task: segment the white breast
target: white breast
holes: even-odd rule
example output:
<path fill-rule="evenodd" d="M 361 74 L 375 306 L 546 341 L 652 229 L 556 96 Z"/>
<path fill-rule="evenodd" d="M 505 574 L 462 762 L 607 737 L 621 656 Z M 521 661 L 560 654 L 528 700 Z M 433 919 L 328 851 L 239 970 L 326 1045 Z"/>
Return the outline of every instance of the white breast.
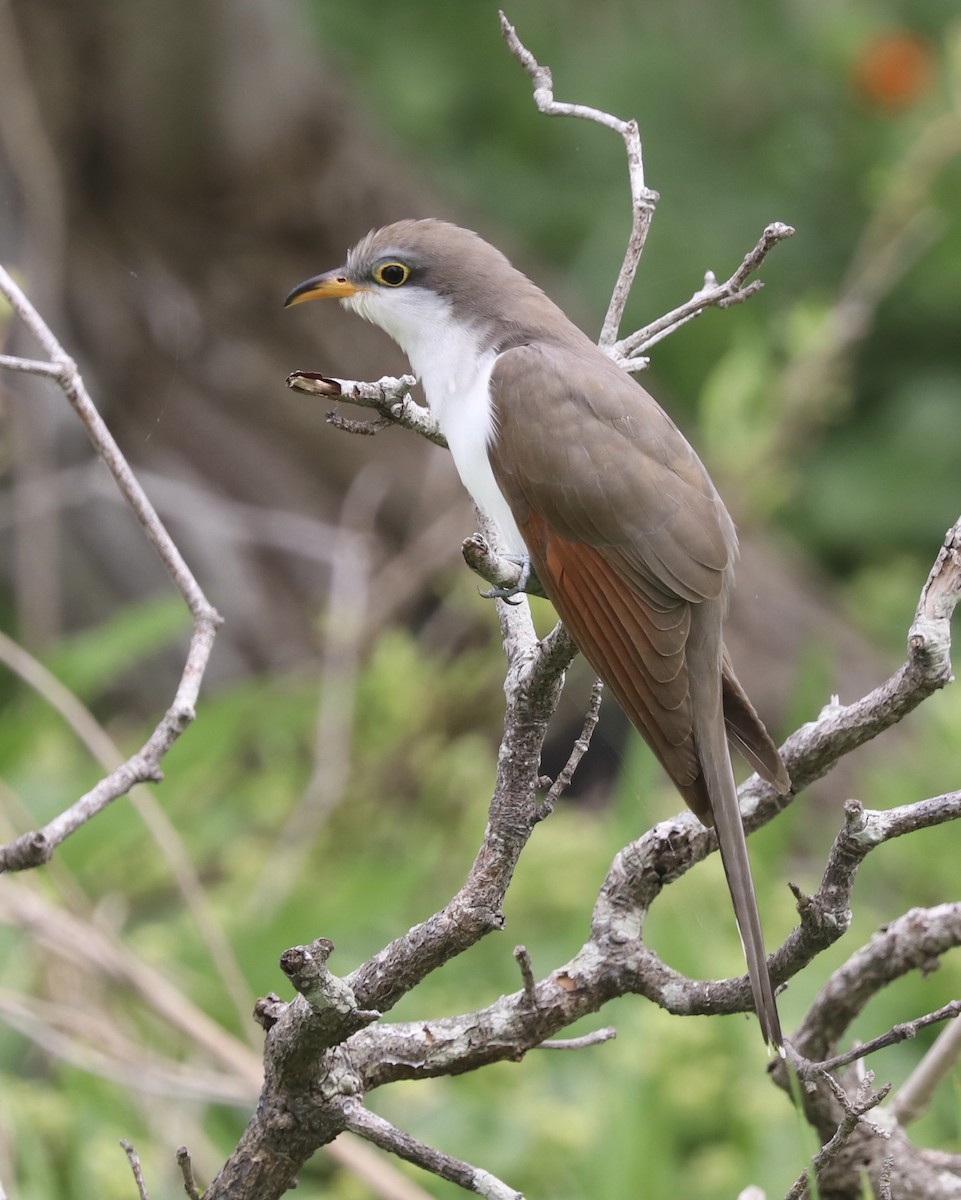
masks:
<path fill-rule="evenodd" d="M 354 297 L 345 303 L 384 329 L 404 349 L 448 444 L 459 476 L 479 509 L 496 525 L 509 553 L 525 554 L 525 545 L 509 508 L 495 481 L 486 450 L 495 431 L 490 395 L 490 378 L 497 355 L 493 350 L 483 352 L 484 332 L 455 321 L 447 301 L 436 295 L 412 289 L 402 296 L 397 292 Z"/>
<path fill-rule="evenodd" d="M 496 354 L 491 352 L 455 369 L 455 364 L 435 360 L 429 376 L 421 375 L 430 407 L 436 415 L 446 438 L 460 478 L 478 507 L 496 526 L 508 552 L 518 554 L 525 553 L 524 543 L 510 509 L 495 480 L 488 455 L 488 446 L 495 431 L 490 395 L 490 380 Z"/>

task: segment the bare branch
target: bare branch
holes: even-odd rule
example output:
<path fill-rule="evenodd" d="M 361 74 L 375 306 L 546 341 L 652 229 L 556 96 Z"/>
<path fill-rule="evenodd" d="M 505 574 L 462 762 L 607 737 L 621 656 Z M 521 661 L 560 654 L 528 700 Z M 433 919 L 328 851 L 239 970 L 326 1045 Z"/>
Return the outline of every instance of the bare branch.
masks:
<path fill-rule="evenodd" d="M 501 31 L 508 48 L 532 80 L 534 101 L 539 111 L 545 115 L 580 118 L 595 122 L 618 133 L 624 141 L 628 166 L 632 208 L 632 226 L 625 255 L 597 344 L 627 371 L 638 371 L 646 368 L 648 361 L 639 352 L 649 348 L 709 307 L 725 307 L 745 301 L 763 285 L 758 281 L 746 285 L 747 278 L 756 272 L 770 250 L 796 231 L 780 221 L 767 226 L 758 242 L 731 277 L 719 286 L 713 272 L 706 273 L 703 285 L 688 302 L 624 339 L 618 340 L 619 328 L 659 197 L 658 193 L 645 186 L 642 145 L 636 120 L 625 121 L 586 105 L 557 102 L 554 98 L 551 68 L 541 65 L 521 42 L 504 13 L 500 12 Z"/>
<path fill-rule="evenodd" d="M 881 812 L 868 811 L 857 801 L 849 800 L 845 805 L 845 823 L 832 846 L 818 891 L 814 896 L 806 896 L 790 884 L 798 901 L 799 925 L 775 956 L 774 974 L 779 981 L 791 977 L 819 953 L 840 938 L 850 925 L 852 896 L 857 872 L 866 855 L 894 837 L 961 817 L 961 792 Z"/>
<path fill-rule="evenodd" d="M 504 686 L 508 697 L 526 692 L 529 686 L 529 675 L 536 665 L 545 661 L 542 644 L 538 643 L 526 595 L 497 603 L 496 607 L 504 652 L 508 662 L 508 671 Z M 508 562 L 498 550 L 500 534 L 495 525 L 474 505 L 474 514 L 480 533 L 476 535 L 478 545 L 490 547 L 490 561 Z M 555 674 L 555 681 L 560 685 L 570 657 Z M 559 692 L 539 734 L 541 740 L 546 734 L 546 722 L 552 714 Z M 509 726 L 509 716 L 505 721 L 505 733 Z"/>
<path fill-rule="evenodd" d="M 201 1200 L 201 1193 L 195 1181 L 190 1154 L 186 1146 L 180 1146 L 177 1151 L 177 1161 L 183 1177 L 185 1191 L 190 1200 Z"/>
<path fill-rule="evenodd" d="M 664 886 L 714 849 L 713 835 L 687 814 L 656 828 L 618 854 L 595 905 L 591 942 L 570 962 L 537 987 L 533 1009 L 529 992 L 506 998 L 491 1009 L 446 1023 L 431 1022 L 428 1038 L 423 1027 L 380 1026 L 352 1042 L 356 1049 L 390 1039 L 392 1065 L 384 1074 L 379 1053 L 372 1051 L 360 1055 L 368 1088 L 398 1078 L 469 1069 L 500 1058 L 514 1057 L 597 1006 L 599 999 L 633 989 L 673 1012 L 744 1011 L 752 1005 L 746 979 L 700 984 L 673 973 L 638 941 L 645 911 Z M 427 968 L 427 958 L 443 961 L 485 930 L 476 918 L 491 909 L 478 896 L 499 896 L 517 845 L 519 808 L 510 806 L 511 836 L 505 844 L 500 779 L 485 844 L 474 865 L 483 874 L 471 877 L 448 909 L 399 940 L 350 978 L 358 995 L 384 997 L 383 1009 L 395 1000 L 387 979 L 401 977 L 405 991 Z M 850 806 L 847 855 L 857 859 L 887 837 L 938 819 L 935 802 L 867 817 L 859 806 Z M 844 931 L 827 903 L 802 911 L 802 929 L 775 958 L 775 977 L 783 979 Z M 540 673 L 550 689 L 569 660 L 570 644 L 560 626 L 519 664 L 512 658 L 516 686 L 508 686 L 509 703 L 520 704 Z M 529 723 L 519 712 L 509 712 L 500 763 L 517 766 L 517 745 L 527 746 L 526 787 L 536 780 L 536 762 L 527 739 L 515 740 Z M 778 811 L 773 797 L 769 806 L 757 803 L 745 813 L 751 829 Z M 836 889 L 854 877 L 850 869 L 835 882 L 826 871 L 826 887 Z M 937 666 L 932 678 L 922 675 L 930 685 L 941 677 Z M 804 756 L 797 759 L 803 777 Z M 488 883 L 499 879 L 495 892 Z"/>
<path fill-rule="evenodd" d="M 440 447 L 446 447 L 447 443 L 429 409 L 416 404 L 410 394 L 417 381 L 412 375 L 405 375 L 398 378 L 386 376 L 375 382 L 336 379 L 314 372 L 295 371 L 287 376 L 287 385 L 292 389 L 312 395 L 335 399 L 377 411 L 383 420 L 419 434 Z M 374 426 L 366 425 L 359 431 L 370 434 L 385 426 L 375 421 Z M 329 413 L 329 423 L 345 427 L 339 423 L 343 418 L 331 421 Z"/>
<path fill-rule="evenodd" d="M 818 1064 L 819 1068 L 825 1071 L 834 1071 L 853 1062 L 863 1059 L 879 1050 L 914 1038 L 921 1029 L 941 1021 L 952 1020 L 961 1014 L 961 1001 L 954 1001 L 935 1011 L 910 1021 L 897 1024 L 885 1033 L 869 1041 L 858 1045 L 846 1053 L 832 1057 Z M 942 1073 L 942 1077 L 950 1067 L 950 1062 Z"/>
<path fill-rule="evenodd" d="M 643 369 L 647 364 L 647 359 L 637 357 L 641 352 L 649 349 L 710 307 L 724 308 L 745 301 L 763 286 L 760 280 L 747 284 L 747 279 L 759 269 L 770 250 L 795 233 L 794 228 L 779 222 L 774 222 L 766 227 L 755 247 L 747 254 L 738 268 L 725 282 L 718 284 L 712 271 L 706 273 L 703 286 L 685 303 L 617 343 L 612 349 L 613 355 L 622 367 L 632 371 Z"/>
<path fill-rule="evenodd" d="M 0 369 L 46 377 L 56 380 L 60 378 L 62 370 L 59 364 L 38 360 L 0 354 Z"/>
<path fill-rule="evenodd" d="M 334 411 L 330 411 L 325 416 L 326 423 L 341 431 L 362 436 L 373 436 L 395 423 L 392 418 L 382 417 L 372 421 L 360 421 L 349 419 Z"/>
<path fill-rule="evenodd" d="M 924 909 L 913 909 L 891 922 L 866 945 L 852 955 L 825 983 L 792 1039 L 796 1051 L 818 1064 L 828 1059 L 828 1053 L 873 995 L 895 979 L 914 970 L 929 971 L 941 955 L 961 944 L 961 904 L 955 903 Z M 928 1023 L 929 1018 L 921 1018 L 921 1023 Z"/>
<path fill-rule="evenodd" d="M 870 1087 L 870 1079 L 861 1084 L 856 1100 L 851 1100 L 830 1076 L 824 1073 L 823 1079 L 835 1096 L 843 1112 L 843 1116 L 834 1133 L 811 1160 L 815 1179 L 819 1178 L 821 1171 L 837 1159 L 863 1121 L 863 1114 L 879 1104 L 887 1093 L 887 1088 L 875 1093 Z M 786 1196 L 785 1200 L 799 1200 L 810 1193 L 811 1170 L 804 1170 Z M 870 1130 L 876 1136 L 886 1136 L 871 1123 Z"/>
<path fill-rule="evenodd" d="M 147 1191 L 139 1158 L 132 1144 L 125 1139 L 121 1139 L 120 1144 L 128 1158 L 137 1188 L 140 1200 L 149 1200 L 149 1196 Z"/>
<path fill-rule="evenodd" d="M 902 1126 L 907 1125 L 925 1111 L 936 1089 L 956 1066 L 961 1052 L 961 1022 L 954 1020 L 942 1032 L 899 1090 L 890 1107 L 891 1112 Z"/>
<path fill-rule="evenodd" d="M 47 325 L 6 270 L 0 267 L 0 290 L 28 328 L 49 355 L 51 371 L 44 372 L 54 378 L 80 419 L 90 439 L 157 551 L 172 580 L 195 617 L 206 616 L 213 612 L 196 581 L 126 462 L 115 440 L 93 404 L 75 364 L 63 349 Z"/>
<path fill-rule="evenodd" d="M 357 1098 L 345 1101 L 346 1128 L 385 1150 L 488 1200 L 524 1200 L 522 1194 L 508 1186 L 489 1173 L 438 1151 L 419 1141 L 370 1111 Z"/>
<path fill-rule="evenodd" d="M 591 697 L 580 736 L 575 742 L 567 762 L 550 788 L 542 806 L 542 811 L 545 816 L 552 810 L 557 801 L 570 784 L 581 760 L 588 751 L 593 733 L 599 718 L 600 708 L 603 697 L 603 682 L 597 678 L 592 686 Z"/>
<path fill-rule="evenodd" d="M 286 950 L 280 960 L 281 968 L 313 1012 L 331 1032 L 331 1037 L 340 1040 L 356 1029 L 378 1019 L 380 1014 L 375 1011 L 362 1011 L 358 1009 L 354 995 L 348 984 L 330 972 L 325 963 L 335 947 L 329 939 L 319 938 L 308 946 L 299 946 Z"/>
<path fill-rule="evenodd" d="M 819 1178 L 822 1171 L 836 1160 L 860 1127 L 866 1126 L 873 1137 L 887 1138 L 887 1133 L 864 1119 L 865 1114 L 882 1102 L 889 1090 L 887 1086 L 875 1092 L 872 1087 L 873 1077 L 869 1073 L 853 1099 L 848 1097 L 843 1089 L 825 1072 L 824 1081 L 828 1084 L 843 1112 L 843 1116 L 833 1135 L 821 1148 L 811 1161 L 815 1178 Z M 786 1200 L 798 1200 L 808 1193 L 810 1184 L 810 1171 L 804 1171 L 787 1195 Z"/>
<path fill-rule="evenodd" d="M 637 122 L 633 119 L 625 121 L 586 105 L 554 101 L 551 69 L 539 64 L 520 40 L 502 10 L 499 15 L 503 37 L 510 51 L 532 80 L 534 101 L 539 111 L 547 116 L 564 116 L 585 119 L 602 125 L 620 135 L 624 141 L 628 166 L 632 208 L 632 226 L 624 259 L 616 281 L 598 342 L 599 346 L 609 352 L 614 351 L 620 324 L 655 210 L 659 194 L 645 186 L 642 145 Z"/>
<path fill-rule="evenodd" d="M 42 829 L 25 835 L 0 850 L 0 869 L 19 870 L 47 861 L 57 845 L 137 783 L 161 779 L 160 761 L 194 717 L 196 703 L 220 618 L 203 593 L 130 468 L 88 394 L 79 371 L 13 278 L 0 266 L 0 290 L 49 356 L 51 369 L 41 372 L 56 381 L 84 426 L 88 436 L 159 555 L 193 617 L 193 630 L 184 669 L 172 704 L 144 746 L 87 793 Z"/>
<path fill-rule="evenodd" d="M 505 685 L 507 702 L 496 782 L 484 838 L 463 886 L 444 908 L 390 944 L 348 977 L 360 1005 L 385 1012 L 426 974 L 465 950 L 483 935 L 503 926 L 501 907 L 518 858 L 540 817 L 537 794 L 541 750 L 549 721 L 555 710 L 565 671 L 576 651 L 561 626 L 541 642 L 537 641 L 526 602 L 519 606 L 496 604 L 509 665 Z"/>
<path fill-rule="evenodd" d="M 541 1050 L 574 1051 L 595 1046 L 617 1038 L 617 1030 L 612 1027 L 606 1027 L 580 1037 L 565 1039 L 554 1039 L 545 1041 L 533 1048 Z"/>
<path fill-rule="evenodd" d="M 519 945 L 514 949 L 514 957 L 518 964 L 522 976 L 525 1002 L 532 1008 L 536 1008 L 536 986 L 531 959 L 526 947 Z"/>

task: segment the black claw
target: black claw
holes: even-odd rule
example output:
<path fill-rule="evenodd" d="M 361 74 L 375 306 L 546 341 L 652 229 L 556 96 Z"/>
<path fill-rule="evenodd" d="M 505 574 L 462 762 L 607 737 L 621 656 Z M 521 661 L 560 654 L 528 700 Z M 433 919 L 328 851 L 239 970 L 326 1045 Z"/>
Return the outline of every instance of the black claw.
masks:
<path fill-rule="evenodd" d="M 522 589 L 518 588 L 512 588 L 494 587 L 487 591 L 479 590 L 479 595 L 484 598 L 491 599 L 497 599 L 513 606 L 519 605 L 522 600 L 512 598 L 522 593 Z"/>

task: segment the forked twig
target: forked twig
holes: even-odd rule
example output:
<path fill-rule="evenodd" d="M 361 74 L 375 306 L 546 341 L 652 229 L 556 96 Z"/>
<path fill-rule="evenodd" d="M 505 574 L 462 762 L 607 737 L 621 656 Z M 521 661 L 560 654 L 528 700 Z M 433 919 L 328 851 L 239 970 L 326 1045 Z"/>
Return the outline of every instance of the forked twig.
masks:
<path fill-rule="evenodd" d="M 587 105 L 558 102 L 554 98 L 551 68 L 540 65 L 520 39 L 502 10 L 499 15 L 503 37 L 510 51 L 532 80 L 534 101 L 539 111 L 547 116 L 565 116 L 589 120 L 614 131 L 624 139 L 628 167 L 632 213 L 632 226 L 625 255 L 613 291 L 597 344 L 626 370 L 637 371 L 646 368 L 648 361 L 639 352 L 649 348 L 709 307 L 727 307 L 747 299 L 762 287 L 760 280 L 745 286 L 747 278 L 757 271 L 769 251 L 796 231 L 780 221 L 768 225 L 758 242 L 731 277 L 719 285 L 712 271 L 706 273 L 703 286 L 684 304 L 651 324 L 619 341 L 618 332 L 659 197 L 645 182 L 642 144 L 636 119 L 624 120 Z"/>
<path fill-rule="evenodd" d="M 794 228 L 780 222 L 773 222 L 767 226 L 753 249 L 746 255 L 737 269 L 727 280 L 719 284 L 713 272 L 706 272 L 703 286 L 685 303 L 620 341 L 613 348 L 614 357 L 625 369 L 634 370 L 647 365 L 647 360 L 638 357 L 640 352 L 649 349 L 710 307 L 726 308 L 749 299 L 764 286 L 759 279 L 747 284 L 748 278 L 758 270 L 771 249 L 794 234 Z"/>
<path fill-rule="evenodd" d="M 632 212 L 632 226 L 625 255 L 613 290 L 598 342 L 601 348 L 610 351 L 615 347 L 620 324 L 630 293 L 659 195 L 645 184 L 643 163 L 643 149 L 637 122 L 633 119 L 625 121 L 595 108 L 581 104 L 559 102 L 554 99 L 551 68 L 539 64 L 533 55 L 522 43 L 504 13 L 499 11 L 502 35 L 509 50 L 532 80 L 534 101 L 539 111 L 547 116 L 565 116 L 589 120 L 612 130 L 621 136 L 624 142 L 628 167 Z"/>
<path fill-rule="evenodd" d="M 0 869 L 17 870 L 36 866 L 48 860 L 57 846 L 115 799 L 127 793 L 136 783 L 160 780 L 162 758 L 194 718 L 197 698 L 221 618 L 210 604 L 150 502 L 88 394 L 76 365 L 10 274 L 0 267 L 0 291 L 49 357 L 48 361 L 2 356 L 0 367 L 46 376 L 58 384 L 86 430 L 88 436 L 161 559 L 192 615 L 193 629 L 185 663 L 172 704 L 142 748 L 41 829 L 25 834 L 0 850 Z"/>

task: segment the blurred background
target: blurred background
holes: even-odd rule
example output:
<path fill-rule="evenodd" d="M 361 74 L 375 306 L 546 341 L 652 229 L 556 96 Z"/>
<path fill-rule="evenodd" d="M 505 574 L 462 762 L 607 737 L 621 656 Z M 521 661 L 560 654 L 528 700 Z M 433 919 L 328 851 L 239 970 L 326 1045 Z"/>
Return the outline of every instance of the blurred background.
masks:
<path fill-rule="evenodd" d="M 446 454 L 397 430 L 355 439 L 325 425 L 323 404 L 284 388 L 291 369 L 370 379 L 405 367 L 386 336 L 333 307 L 280 308 L 294 283 L 334 265 L 367 229 L 403 216 L 438 215 L 476 228 L 544 286 L 587 331 L 598 332 L 630 225 L 622 142 L 598 126 L 540 117 L 489 2 L 208 0 L 160 6 L 141 0 L 0 0 L 0 255 L 81 367 L 90 391 L 224 623 L 198 721 L 168 757 L 163 787 L 115 806 L 65 846 L 53 865 L 0 890 L 0 1179 L 22 1198 L 130 1195 L 120 1136 L 138 1144 L 154 1194 L 174 1194 L 173 1147 L 188 1143 L 203 1181 L 220 1165 L 249 1113 L 258 1042 L 248 1014 L 254 996 L 281 987 L 275 961 L 285 946 L 323 934 L 338 945 L 334 968 L 344 974 L 459 887 L 483 828 L 502 713 L 497 620 L 458 555 L 473 520 Z M 898 665 L 917 596 L 961 498 L 961 22 L 938 0 L 692 0 L 515 2 L 506 13 L 538 60 L 553 67 L 556 96 L 639 119 L 648 182 L 661 196 L 623 333 L 688 299 L 709 269 L 725 279 L 773 219 L 798 230 L 765 261 L 761 295 L 724 313 L 710 311 L 656 348 L 644 381 L 697 444 L 742 531 L 743 560 L 728 638 L 739 674 L 777 736 L 814 717 L 833 692 L 852 701 Z M 538 1055 L 467 1078 L 404 1086 L 371 1098 L 372 1106 L 441 1149 L 484 1166 L 533 1197 L 731 1196 L 751 1181 L 782 1195 L 814 1149 L 766 1078 L 752 1022 L 669 1019 L 636 1000 L 599 1014 L 621 1037 L 580 1055 Z M 82 699 L 125 753 L 139 745 L 171 699 L 188 630 L 185 612 L 60 395 L 40 381 L 0 379 L 0 605 L 4 628 Z M 425 983 L 395 1011 L 404 1020 L 473 1009 L 518 986 L 511 948 L 525 942 L 540 977 L 574 953 L 587 935 L 591 903 L 614 851 L 678 803 L 611 703 L 569 800 L 534 835 L 507 903 L 508 929 Z M 788 878 L 813 891 L 848 795 L 880 808 L 958 787 L 961 703 L 950 690 L 837 771 L 751 842 L 769 942 L 776 945 L 794 924 Z M 60 713 L 6 669 L 0 676 L 0 809 L 3 839 L 46 822 L 101 773 Z M 789 1031 L 832 967 L 905 907 L 956 898 L 956 872 L 946 830 L 888 847 L 862 870 L 853 930 L 791 986 L 781 1005 Z M 662 898 L 649 923 L 651 943 L 676 967 L 705 978 L 742 969 L 719 864 L 709 863 Z M 892 990 L 865 1013 L 863 1037 L 945 1002 L 958 988 L 956 965 Z M 301 1195 L 361 1198 L 385 1193 L 323 1155 L 301 1177 Z M 545 768 L 558 768 L 579 728 L 591 679 L 574 669 Z M 919 1140 L 958 1149 L 957 1103 L 950 1094 L 917 1131 Z M 921 1038 L 874 1063 L 884 1078 L 901 1079 L 925 1047 Z M 0 307 L 3 351 L 37 350 Z M 427 1194 L 448 1197 L 455 1188 L 408 1172 Z"/>

